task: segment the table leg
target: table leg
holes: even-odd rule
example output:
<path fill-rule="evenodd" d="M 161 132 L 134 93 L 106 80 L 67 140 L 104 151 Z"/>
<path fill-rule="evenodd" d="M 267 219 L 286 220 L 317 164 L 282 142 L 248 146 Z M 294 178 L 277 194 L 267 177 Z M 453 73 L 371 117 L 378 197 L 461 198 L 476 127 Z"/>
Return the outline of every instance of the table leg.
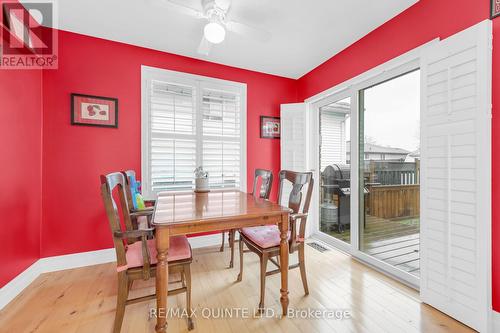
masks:
<path fill-rule="evenodd" d="M 289 303 L 288 292 L 289 294 L 288 287 L 289 249 L 288 234 L 289 222 L 288 214 L 282 216 L 282 220 L 279 226 L 280 232 L 280 259 L 281 281 L 281 287 L 280 291 L 281 295 L 280 300 L 282 307 L 282 315 L 286 317 Z"/>
<path fill-rule="evenodd" d="M 157 333 L 165 333 L 167 328 L 167 307 L 168 285 L 168 263 L 167 258 L 169 246 L 169 228 L 156 227 L 157 264 L 156 273 L 156 289 L 157 311 L 157 323 L 155 328 Z"/>

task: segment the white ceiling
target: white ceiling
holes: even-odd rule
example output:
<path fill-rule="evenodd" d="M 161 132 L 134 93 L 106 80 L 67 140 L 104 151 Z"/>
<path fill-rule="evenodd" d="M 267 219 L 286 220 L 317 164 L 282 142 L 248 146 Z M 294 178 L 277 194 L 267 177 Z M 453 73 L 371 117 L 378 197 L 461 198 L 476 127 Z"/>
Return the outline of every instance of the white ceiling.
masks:
<path fill-rule="evenodd" d="M 331 57 L 418 1 L 419 0 L 233 0 L 230 13 L 231 18 L 271 32 L 271 39 L 265 42 L 230 33 L 224 42 L 213 47 L 209 56 L 202 56 L 196 51 L 202 35 L 203 27 L 206 21 L 187 16 L 157 3 L 162 0 L 56 0 L 58 5 L 59 28 L 65 30 L 154 49 L 206 60 L 218 63 L 291 78 L 299 78 Z M 201 0 L 173 0 L 175 1 L 201 10 Z"/>

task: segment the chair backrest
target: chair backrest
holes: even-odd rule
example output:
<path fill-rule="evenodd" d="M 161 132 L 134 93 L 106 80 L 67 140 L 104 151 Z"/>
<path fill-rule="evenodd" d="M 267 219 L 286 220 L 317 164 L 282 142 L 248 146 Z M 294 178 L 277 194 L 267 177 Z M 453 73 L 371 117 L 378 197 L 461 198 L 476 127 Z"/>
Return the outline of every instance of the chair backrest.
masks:
<path fill-rule="evenodd" d="M 272 187 L 273 176 L 272 171 L 263 169 L 256 169 L 255 171 L 252 194 L 256 197 L 264 198 L 265 199 L 269 199 L 270 192 Z M 261 179 L 261 185 L 259 191 L 257 191 L 257 187 L 259 176 Z"/>
<path fill-rule="evenodd" d="M 282 170 L 279 174 L 279 184 L 278 203 L 282 202 L 283 189 L 285 182 L 291 183 L 292 187 L 288 200 L 288 208 L 292 209 L 292 214 L 304 214 L 306 215 L 297 219 L 300 220 L 299 232 L 298 236 L 302 239 L 305 237 L 305 230 L 308 212 L 310 204 L 314 182 L 312 175 L 312 172 L 297 172 L 286 170 Z M 290 241 L 291 245 L 295 245 L 297 235 L 296 228 L 296 223 L 292 221 L 291 228 L 291 234 Z M 302 203 L 304 187 L 307 185 L 307 190 L 303 204 Z"/>
<path fill-rule="evenodd" d="M 122 239 L 114 236 L 114 233 L 122 231 L 122 228 L 120 222 L 120 215 L 123 216 L 125 228 L 128 230 L 132 230 L 132 223 L 130 218 L 127 197 L 125 190 L 125 177 L 120 171 L 106 175 L 100 175 L 101 185 L 101 193 L 105 207 L 113 239 L 117 257 L 117 265 L 120 266 L 126 265 L 125 250 L 125 245 Z M 121 210 L 120 212 L 113 196 L 113 193 L 116 188 Z M 133 243 L 136 239 L 127 240 L 128 244 Z"/>
<path fill-rule="evenodd" d="M 125 170 L 127 171 L 122 171 L 122 173 L 125 177 L 125 188 L 128 204 L 129 209 L 133 209 L 134 207 L 132 195 L 130 180 L 132 176 L 135 180 L 136 178 L 136 174 L 134 170 Z"/>

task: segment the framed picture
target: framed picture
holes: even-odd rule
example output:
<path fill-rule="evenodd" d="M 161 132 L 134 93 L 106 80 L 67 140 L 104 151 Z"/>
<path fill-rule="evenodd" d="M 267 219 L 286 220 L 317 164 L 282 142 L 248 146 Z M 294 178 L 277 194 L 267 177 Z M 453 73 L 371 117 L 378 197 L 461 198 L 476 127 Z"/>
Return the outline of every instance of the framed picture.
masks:
<path fill-rule="evenodd" d="M 279 139 L 280 137 L 281 130 L 280 123 L 280 117 L 260 116 L 260 137 L 262 138 L 266 138 Z"/>
<path fill-rule="evenodd" d="M 71 93 L 71 125 L 77 125 L 92 126 L 109 127 L 118 128 L 118 99 L 114 98 L 79 94 Z"/>
<path fill-rule="evenodd" d="M 491 19 L 492 19 L 500 15 L 500 0 L 491 0 L 491 13 L 490 15 Z"/>

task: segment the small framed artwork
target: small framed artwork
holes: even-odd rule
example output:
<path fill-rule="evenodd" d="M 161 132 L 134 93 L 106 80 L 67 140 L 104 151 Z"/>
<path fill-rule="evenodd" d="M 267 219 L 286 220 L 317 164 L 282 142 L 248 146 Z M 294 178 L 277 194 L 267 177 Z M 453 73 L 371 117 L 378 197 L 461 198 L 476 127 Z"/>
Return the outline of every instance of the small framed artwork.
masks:
<path fill-rule="evenodd" d="M 500 0 L 491 0 L 491 13 L 490 15 L 491 19 L 492 19 L 500 15 Z"/>
<path fill-rule="evenodd" d="M 118 128 L 118 99 L 114 98 L 79 94 L 71 93 L 71 124 L 73 125 L 96 126 Z"/>
<path fill-rule="evenodd" d="M 260 137 L 262 138 L 266 138 L 279 139 L 280 137 L 281 132 L 280 123 L 280 117 L 260 116 Z"/>

